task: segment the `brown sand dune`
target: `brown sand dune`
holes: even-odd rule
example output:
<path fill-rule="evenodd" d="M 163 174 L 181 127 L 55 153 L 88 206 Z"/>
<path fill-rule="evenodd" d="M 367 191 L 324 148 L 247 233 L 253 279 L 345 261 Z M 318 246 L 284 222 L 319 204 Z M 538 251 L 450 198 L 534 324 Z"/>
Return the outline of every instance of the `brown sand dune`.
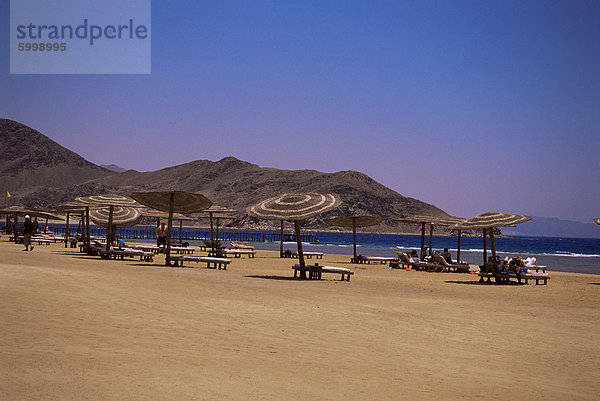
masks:
<path fill-rule="evenodd" d="M 235 259 L 226 272 L 201 268 L 165 268 L 159 260 L 152 264 L 134 261 L 104 261 L 62 248 L 59 244 L 39 246 L 31 253 L 5 241 L 0 241 L 0 333 L 0 400 L 42 399 L 78 400 L 95 399 L 149 399 L 264 400 L 464 399 L 597 400 L 600 383 L 599 276 L 553 273 L 549 286 L 475 286 L 476 276 L 387 270 L 385 266 L 352 266 L 356 273 L 350 282 L 338 282 L 333 275 L 320 282 L 291 280 L 291 260 L 279 259 L 274 252 L 259 251 L 256 259 Z M 326 255 L 324 263 L 348 267 L 347 256 Z"/>

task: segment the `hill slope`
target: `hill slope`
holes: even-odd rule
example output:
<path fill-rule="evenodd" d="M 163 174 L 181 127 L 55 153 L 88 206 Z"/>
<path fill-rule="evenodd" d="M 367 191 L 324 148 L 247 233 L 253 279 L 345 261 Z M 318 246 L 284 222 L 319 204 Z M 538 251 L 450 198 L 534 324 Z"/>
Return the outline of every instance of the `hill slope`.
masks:
<path fill-rule="evenodd" d="M 203 193 L 216 204 L 232 207 L 243 212 L 245 208 L 263 199 L 287 192 L 301 191 L 334 192 L 341 196 L 343 203 L 339 209 L 309 222 L 312 227 L 326 228 L 325 219 L 342 213 L 373 214 L 388 219 L 414 214 L 447 215 L 443 210 L 415 199 L 405 197 L 382 185 L 366 175 L 355 171 L 342 171 L 334 173 L 324 173 L 313 170 L 284 170 L 261 167 L 229 156 L 216 162 L 200 160 L 151 172 L 138 172 L 132 169 L 121 173 L 111 172 L 87 161 L 37 132 L 20 124 L 4 120 L 1 125 L 4 139 L 11 147 L 11 153 L 15 153 L 20 149 L 27 149 L 17 157 L 0 161 L 0 190 L 6 189 L 18 193 L 18 202 L 24 205 L 48 208 L 76 197 L 107 193 L 129 194 L 136 191 L 180 190 Z M 267 222 L 260 222 L 243 215 L 232 223 L 237 226 L 266 226 Z M 383 231 L 398 230 L 399 226 L 393 223 L 379 228 Z M 31 179 L 42 173 L 47 179 Z M 35 182 L 44 183 L 44 187 L 35 186 Z M 408 226 L 414 231 L 415 227 Z"/>
<path fill-rule="evenodd" d="M 111 174 L 111 172 L 84 159 L 75 153 L 63 147 L 37 131 L 20 123 L 6 119 L 0 119 L 0 182 L 0 189 L 1 193 L 9 192 L 23 196 L 43 187 L 63 187 L 84 182 Z"/>

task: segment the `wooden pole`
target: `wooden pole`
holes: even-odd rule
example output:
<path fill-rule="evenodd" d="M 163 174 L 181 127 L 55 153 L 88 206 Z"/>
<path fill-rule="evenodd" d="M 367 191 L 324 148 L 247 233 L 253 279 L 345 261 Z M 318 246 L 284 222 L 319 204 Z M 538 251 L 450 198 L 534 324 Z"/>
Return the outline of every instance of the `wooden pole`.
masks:
<path fill-rule="evenodd" d="M 490 228 L 489 233 L 490 241 L 490 245 L 492 253 L 492 257 L 495 264 L 496 258 L 496 252 L 494 238 L 494 228 Z"/>
<path fill-rule="evenodd" d="M 458 232 L 458 237 L 457 254 L 457 263 L 460 263 L 460 256 L 461 242 L 461 238 L 462 230 L 459 229 Z"/>
<path fill-rule="evenodd" d="M 419 257 L 421 254 L 421 252 L 424 246 L 425 236 L 425 222 L 422 223 L 421 238 L 421 247 L 419 251 Z"/>
<path fill-rule="evenodd" d="M 45 233 L 47 232 L 48 220 L 48 216 L 45 221 L 44 232 Z"/>
<path fill-rule="evenodd" d="M 352 218 L 353 230 L 353 248 L 354 262 L 356 263 L 357 252 L 356 249 L 357 244 L 356 237 L 356 217 L 353 216 Z"/>
<path fill-rule="evenodd" d="M 68 210 L 66 213 L 66 217 L 65 234 L 65 238 L 64 243 L 65 243 L 64 247 L 67 248 L 67 246 L 69 238 L 69 218 L 70 214 Z"/>
<path fill-rule="evenodd" d="M 184 220 L 180 219 L 180 225 L 179 229 L 180 227 L 179 234 L 179 241 L 181 245 L 182 242 L 182 221 Z"/>
<path fill-rule="evenodd" d="M 166 266 L 170 266 L 170 259 L 171 239 L 171 235 L 173 219 L 174 198 L 175 194 L 173 192 L 171 193 L 170 194 L 169 211 L 168 222 L 167 239 L 166 258 Z"/>
<path fill-rule="evenodd" d="M 430 224 L 429 242 L 429 251 L 428 253 L 430 257 L 432 254 L 432 243 L 433 233 L 434 225 L 432 224 Z"/>
<path fill-rule="evenodd" d="M 484 227 L 483 232 L 483 254 L 484 260 L 483 264 L 487 263 L 487 243 L 486 230 Z"/>
<path fill-rule="evenodd" d="M 280 258 L 284 257 L 283 256 L 283 233 L 284 221 L 282 218 L 281 222 L 280 231 Z"/>
<path fill-rule="evenodd" d="M 108 252 L 110 245 L 113 218 L 114 206 L 110 204 L 109 209 L 109 216 L 107 230 L 106 246 L 105 249 Z"/>
<path fill-rule="evenodd" d="M 89 252 L 91 243 L 90 235 L 90 231 L 89 212 L 89 206 L 85 206 L 86 214 L 86 233 L 84 246 L 87 254 Z"/>
<path fill-rule="evenodd" d="M 297 242 L 297 247 L 299 262 L 301 269 L 300 279 L 305 279 L 307 278 L 305 268 L 305 264 L 302 245 L 302 239 L 300 229 L 300 225 L 298 220 L 294 220 L 294 224 Z"/>
<path fill-rule="evenodd" d="M 215 240 L 218 241 L 219 233 L 219 218 L 217 214 L 216 219 L 216 225 Z"/>
<path fill-rule="evenodd" d="M 213 234 L 213 213 L 211 212 L 209 212 L 210 226 L 210 237 L 212 243 L 214 237 Z"/>

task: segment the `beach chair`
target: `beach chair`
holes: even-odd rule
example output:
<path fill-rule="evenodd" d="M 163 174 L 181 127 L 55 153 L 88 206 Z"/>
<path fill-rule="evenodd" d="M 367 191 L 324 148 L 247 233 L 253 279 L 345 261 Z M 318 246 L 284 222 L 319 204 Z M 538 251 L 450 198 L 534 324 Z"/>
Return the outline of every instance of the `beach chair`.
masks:
<path fill-rule="evenodd" d="M 214 257 L 188 256 L 190 255 L 179 255 L 175 256 L 171 256 L 170 261 L 174 262 L 174 266 L 177 267 L 177 266 L 184 267 L 182 263 L 187 262 L 206 263 L 206 267 L 208 268 L 222 270 L 220 269 L 226 270 L 228 265 L 232 262 L 230 259 Z"/>
<path fill-rule="evenodd" d="M 432 256 L 435 263 L 443 267 L 443 270 L 449 272 L 458 272 L 467 273 L 471 270 L 468 264 L 460 263 L 453 263 L 451 264 L 446 261 L 441 255 L 437 254 L 433 254 Z"/>
<path fill-rule="evenodd" d="M 430 264 L 426 262 L 415 262 L 411 261 L 409 257 L 405 253 L 398 251 L 397 252 L 398 258 L 402 268 L 406 267 L 409 268 L 413 268 L 416 270 L 427 270 L 431 268 L 431 264 Z"/>

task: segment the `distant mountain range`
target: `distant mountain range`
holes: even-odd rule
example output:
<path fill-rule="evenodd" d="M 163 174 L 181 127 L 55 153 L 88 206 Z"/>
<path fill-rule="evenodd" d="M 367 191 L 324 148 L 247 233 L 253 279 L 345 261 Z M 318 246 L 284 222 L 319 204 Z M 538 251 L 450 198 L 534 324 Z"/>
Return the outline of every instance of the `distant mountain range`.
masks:
<path fill-rule="evenodd" d="M 516 227 L 503 229 L 503 233 L 507 235 L 534 236 L 566 237 L 567 238 L 600 238 L 600 226 L 593 222 L 589 223 L 576 222 L 576 221 L 561 220 L 557 218 L 534 217 L 534 219 L 526 223 L 521 224 Z"/>
<path fill-rule="evenodd" d="M 417 214 L 425 214 L 444 217 L 449 215 L 435 206 L 400 194 L 382 185 L 366 175 L 356 171 L 342 171 L 334 173 L 325 173 L 314 170 L 285 170 L 261 167 L 232 157 L 226 157 L 216 162 L 199 160 L 151 172 L 140 172 L 133 170 L 117 172 L 118 166 L 98 166 L 56 143 L 37 131 L 20 123 L 6 119 L 0 119 L 0 146 L 4 151 L 0 153 L 0 193 L 11 192 L 10 203 L 43 209 L 50 209 L 59 204 L 70 201 L 76 197 L 110 193 L 128 195 L 135 191 L 179 190 L 202 193 L 216 204 L 231 207 L 240 211 L 240 217 L 230 223 L 235 226 L 254 227 L 266 227 L 275 223 L 252 219 L 244 214 L 245 208 L 263 199 L 287 192 L 305 191 L 318 192 L 333 192 L 339 194 L 344 203 L 337 210 L 306 222 L 306 227 L 330 229 L 324 220 L 345 213 L 379 215 L 387 221 L 369 231 L 392 232 L 415 232 L 418 228 L 413 225 L 403 226 L 389 221 L 394 218 Z"/>

